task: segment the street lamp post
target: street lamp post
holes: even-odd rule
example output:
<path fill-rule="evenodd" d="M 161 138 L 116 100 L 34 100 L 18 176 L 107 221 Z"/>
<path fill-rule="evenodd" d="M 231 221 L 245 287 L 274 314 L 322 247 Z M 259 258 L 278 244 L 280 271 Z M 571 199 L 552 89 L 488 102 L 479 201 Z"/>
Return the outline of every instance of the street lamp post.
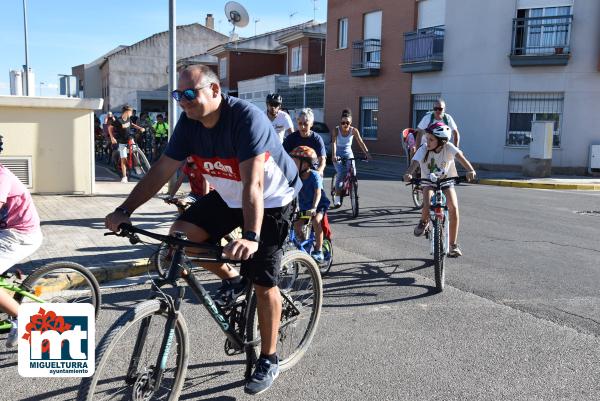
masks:
<path fill-rule="evenodd" d="M 28 35 L 27 30 L 28 32 L 27 25 L 27 5 L 26 0 L 23 0 L 23 7 L 24 29 L 24 33 L 25 55 L 25 62 L 24 69 L 25 67 L 24 76 L 24 95 L 29 97 L 29 75 L 28 52 Z"/>
<path fill-rule="evenodd" d="M 168 82 L 168 115 L 169 113 L 168 135 L 169 141 L 172 135 L 177 119 L 177 105 L 172 96 L 171 95 L 172 91 L 176 89 L 177 84 L 176 82 L 177 78 L 176 63 L 176 17 L 175 13 L 176 9 L 176 0 L 169 0 L 169 64 L 168 73 L 169 77 Z M 168 186 L 168 190 L 171 191 L 176 183 L 176 177 L 174 174 L 169 181 Z"/>
<path fill-rule="evenodd" d="M 44 85 L 47 83 L 40 81 L 40 85 L 39 83 L 40 87 L 39 95 L 41 98 L 42 94 L 42 85 Z"/>

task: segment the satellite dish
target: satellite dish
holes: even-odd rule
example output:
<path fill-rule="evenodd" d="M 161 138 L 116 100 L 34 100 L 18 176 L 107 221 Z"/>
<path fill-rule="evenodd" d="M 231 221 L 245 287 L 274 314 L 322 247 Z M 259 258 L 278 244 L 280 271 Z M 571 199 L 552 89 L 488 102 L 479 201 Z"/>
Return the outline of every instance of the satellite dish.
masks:
<path fill-rule="evenodd" d="M 249 22 L 249 16 L 245 8 L 240 4 L 234 1 L 228 1 L 225 6 L 225 13 L 228 20 L 234 27 L 238 27 L 242 28 L 247 26 Z"/>

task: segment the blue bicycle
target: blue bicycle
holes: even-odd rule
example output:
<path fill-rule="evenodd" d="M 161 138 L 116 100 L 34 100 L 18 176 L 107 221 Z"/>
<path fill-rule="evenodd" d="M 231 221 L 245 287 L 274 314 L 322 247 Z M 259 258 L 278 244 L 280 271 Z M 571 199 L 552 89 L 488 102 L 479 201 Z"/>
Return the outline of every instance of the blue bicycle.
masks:
<path fill-rule="evenodd" d="M 310 255 L 314 248 L 315 244 L 315 234 L 312 225 L 312 216 L 301 211 L 299 211 L 294 214 L 293 222 L 302 221 L 301 233 L 297 233 L 294 227 L 295 223 L 291 225 L 288 241 L 288 249 L 297 249 Z M 333 259 L 333 249 L 331 239 L 324 235 L 322 249 L 324 257 L 323 261 L 317 263 L 322 277 L 329 272 L 332 265 Z"/>

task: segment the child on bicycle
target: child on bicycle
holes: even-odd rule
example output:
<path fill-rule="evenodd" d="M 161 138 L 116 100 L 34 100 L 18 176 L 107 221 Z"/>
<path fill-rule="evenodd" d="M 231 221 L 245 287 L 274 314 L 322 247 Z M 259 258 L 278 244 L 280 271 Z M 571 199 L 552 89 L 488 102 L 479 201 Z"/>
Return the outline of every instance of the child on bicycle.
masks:
<path fill-rule="evenodd" d="M 466 159 L 461 151 L 449 141 L 452 134 L 451 128 L 442 123 L 437 122 L 426 128 L 427 138 L 427 144 L 422 145 L 415 154 L 403 180 L 409 182 L 416 169 L 420 166 L 421 172 L 421 178 L 433 181 L 443 178 L 458 177 L 454 161 L 455 157 L 467 171 L 467 180 L 471 181 L 475 178 L 476 174 L 470 162 Z M 449 238 L 450 246 L 448 256 L 453 257 L 461 256 L 462 252 L 457 242 L 459 223 L 459 215 L 458 202 L 453 182 L 449 184 L 443 191 L 446 197 L 450 217 Z M 426 182 L 423 182 L 423 205 L 421 218 L 414 230 L 414 236 L 421 236 L 428 227 L 430 203 L 433 187 Z"/>
<path fill-rule="evenodd" d="M 315 244 L 314 249 L 311 255 L 317 262 L 324 262 L 324 256 L 322 251 L 323 239 L 323 231 L 322 222 L 330 203 L 323 189 L 323 180 L 321 175 L 311 167 L 317 162 L 317 154 L 313 149 L 307 146 L 298 146 L 291 151 L 290 155 L 294 160 L 298 169 L 303 185 L 298 195 L 298 206 L 301 211 L 309 212 L 312 216 L 312 225 L 315 235 Z M 294 223 L 294 228 L 298 236 L 301 236 L 302 221 L 300 220 Z"/>
<path fill-rule="evenodd" d="M 30 255 L 38 249 L 42 242 L 42 233 L 40 227 L 40 220 L 29 192 L 19 179 L 7 168 L 0 164 L 0 275 L 17 263 Z M 17 342 L 17 320 L 18 304 L 8 292 L 0 290 L 0 310 L 9 314 L 12 325 L 6 343 L 6 347 L 13 347 Z M 3 138 L 0 134 L 0 154 L 3 148 Z"/>
<path fill-rule="evenodd" d="M 186 196 L 177 200 L 176 204 L 179 209 L 183 209 L 192 204 L 200 198 L 210 192 L 211 188 L 209 184 L 199 170 L 193 157 L 189 156 L 181 167 L 179 176 L 175 184 L 169 194 L 171 198 L 169 199 L 165 199 L 165 202 L 170 202 L 175 196 L 175 195 L 182 184 L 185 177 L 187 176 L 190 186 L 191 192 Z"/>

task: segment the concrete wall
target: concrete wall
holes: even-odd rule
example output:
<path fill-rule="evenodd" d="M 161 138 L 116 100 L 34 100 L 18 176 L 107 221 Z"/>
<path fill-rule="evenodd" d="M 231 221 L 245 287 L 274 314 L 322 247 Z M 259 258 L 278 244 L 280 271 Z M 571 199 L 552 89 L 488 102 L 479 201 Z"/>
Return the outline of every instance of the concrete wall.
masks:
<path fill-rule="evenodd" d="M 580 168 L 587 166 L 589 146 L 592 142 L 600 140 L 600 130 L 594 128 L 590 117 L 594 115 L 594 106 L 600 104 L 600 73 L 596 70 L 600 52 L 600 1 L 575 0 L 573 10 L 574 17 L 571 34 L 571 58 L 567 66 L 511 67 L 508 55 L 511 50 L 512 20 L 516 15 L 516 4 L 512 1 L 478 0 L 464 0 L 446 8 L 445 22 L 446 28 L 443 71 L 438 72 L 413 74 L 412 94 L 441 93 L 447 103 L 448 112 L 455 118 L 462 136 L 461 146 L 473 162 L 498 165 L 520 165 L 523 157 L 528 154 L 528 148 L 505 147 L 508 121 L 509 92 L 564 92 L 564 105 L 561 130 L 561 147 L 553 151 L 553 166 Z M 473 35 L 473 29 L 477 29 L 481 34 Z"/>
<path fill-rule="evenodd" d="M 325 117 L 327 125 L 333 129 L 339 123 L 340 113 L 345 108 L 351 108 L 354 116 L 353 125 L 359 128 L 360 118 L 360 96 L 375 96 L 379 98 L 378 128 L 377 139 L 369 139 L 366 146 L 375 153 L 400 155 L 402 151 L 400 137 L 402 129 L 409 126 L 411 111 L 410 97 L 411 85 L 411 75 L 401 72 L 400 65 L 404 48 L 403 33 L 414 30 L 416 18 L 416 2 L 412 0 L 353 0 L 351 8 L 348 1 L 340 0 L 328 0 L 327 47 L 326 56 Z M 352 51 L 352 42 L 363 39 L 363 15 L 368 12 L 382 10 L 382 18 L 381 67 L 379 77 L 351 77 Z M 344 49 L 337 49 L 338 19 L 348 17 L 348 47 Z"/>
<path fill-rule="evenodd" d="M 94 175 L 93 111 L 102 107 L 102 99 L 34 98 L 30 97 L 0 96 L 0 132 L 4 137 L 4 150 L 0 157 L 32 157 L 32 193 L 72 193 L 89 194 L 93 193 Z"/>
<path fill-rule="evenodd" d="M 121 106 L 132 98 L 132 93 L 141 90 L 154 90 L 168 84 L 167 68 L 168 64 L 168 33 L 161 33 L 153 36 L 113 54 L 102 67 L 102 76 L 108 76 L 110 88 L 110 93 L 106 103 L 106 108 L 113 110 L 119 110 Z M 198 24 L 177 27 L 177 57 L 181 59 L 204 53 L 209 49 L 227 41 L 227 37 L 215 31 Z M 108 67 L 109 71 L 105 71 Z"/>

